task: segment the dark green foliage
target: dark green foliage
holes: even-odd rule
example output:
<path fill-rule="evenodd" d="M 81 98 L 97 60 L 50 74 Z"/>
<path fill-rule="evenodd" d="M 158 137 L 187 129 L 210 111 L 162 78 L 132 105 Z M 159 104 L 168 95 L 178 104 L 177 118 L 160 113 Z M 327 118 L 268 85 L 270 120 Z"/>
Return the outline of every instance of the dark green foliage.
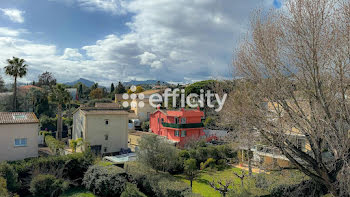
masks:
<path fill-rule="evenodd" d="M 118 82 L 118 86 L 116 88 L 116 94 L 121 94 L 126 93 L 126 90 L 124 86 L 121 82 Z"/>
<path fill-rule="evenodd" d="M 184 171 L 186 176 L 190 182 L 190 185 L 192 189 L 192 185 L 193 181 L 199 173 L 199 170 L 197 166 L 197 161 L 194 159 L 189 159 L 184 161 Z"/>
<path fill-rule="evenodd" d="M 145 166 L 137 162 L 132 162 L 134 163 L 129 163 L 126 167 L 127 172 L 137 184 L 138 188 L 144 193 L 148 196 L 166 197 L 171 196 L 177 196 L 181 197 L 183 196 L 187 196 L 191 193 L 191 189 L 185 182 L 179 181 L 168 173 L 161 172 L 157 172 L 152 169 Z"/>
<path fill-rule="evenodd" d="M 30 192 L 36 197 L 56 197 L 58 196 L 69 187 L 69 183 L 64 181 L 63 179 L 57 179 L 55 176 L 51 175 L 39 175 L 35 177 L 31 180 L 30 187 Z"/>
<path fill-rule="evenodd" d="M 20 185 L 18 181 L 18 175 L 15 169 L 9 164 L 5 162 L 1 162 L 3 163 L 0 163 L 0 177 L 6 178 L 7 188 L 10 192 L 16 192 L 18 189 Z"/>
<path fill-rule="evenodd" d="M 97 99 L 91 100 L 86 104 L 90 107 L 94 107 L 95 105 L 95 103 L 112 103 L 113 101 L 112 100 L 108 98 L 103 98 L 105 99 Z"/>
<path fill-rule="evenodd" d="M 186 95 L 190 94 L 191 93 L 195 93 L 200 94 L 200 90 L 202 89 L 206 91 L 207 90 L 213 89 L 216 82 L 217 84 L 217 81 L 213 80 L 203 80 L 205 81 L 200 81 L 192 84 L 186 87 L 185 89 Z"/>
<path fill-rule="evenodd" d="M 50 148 L 51 152 L 55 154 L 56 155 L 58 155 L 62 153 L 65 145 L 64 142 L 60 141 L 56 139 L 52 136 L 51 135 L 47 135 L 45 138 L 45 142 L 48 147 Z"/>
<path fill-rule="evenodd" d="M 217 160 L 216 164 L 216 168 L 220 171 L 225 169 L 230 166 L 227 165 L 227 163 L 226 159 L 220 159 L 218 160 Z"/>
<path fill-rule="evenodd" d="M 143 135 L 139 143 L 139 148 L 137 152 L 137 155 L 138 161 L 147 166 L 156 170 L 163 171 L 165 172 L 171 169 L 175 166 L 177 159 L 176 149 L 174 145 L 171 144 L 162 138 L 156 135 Z"/>
<path fill-rule="evenodd" d="M 206 162 L 203 163 L 203 161 L 200 165 L 200 169 L 202 170 L 209 167 L 209 168 L 213 168 L 211 169 L 215 168 L 216 164 L 216 160 L 212 158 L 208 158 Z"/>
<path fill-rule="evenodd" d="M 55 106 L 52 104 L 50 104 L 47 95 L 47 93 L 42 93 L 42 94 L 35 98 L 38 100 L 36 102 L 35 111 L 34 111 L 38 118 L 44 115 L 50 117 L 54 116 L 55 112 Z"/>
<path fill-rule="evenodd" d="M 147 122 L 142 122 L 142 123 L 141 127 L 143 131 L 148 131 L 149 129 L 149 123 L 150 125 L 149 121 L 145 121 Z"/>
<path fill-rule="evenodd" d="M 120 196 L 123 191 L 124 191 L 126 183 L 127 182 L 126 175 L 123 169 L 120 168 L 115 166 L 107 166 L 95 165 L 90 167 L 86 173 L 85 173 L 83 181 L 83 185 L 89 190 L 100 196 Z"/>
<path fill-rule="evenodd" d="M 52 73 L 45 71 L 47 72 L 45 72 L 40 75 L 39 74 L 38 81 L 37 85 L 41 87 L 42 87 L 46 86 L 51 88 L 52 86 L 56 85 L 56 80 L 54 76 L 53 77 Z"/>
<path fill-rule="evenodd" d="M 5 180 L 3 177 L 0 177 L 0 196 L 3 197 L 7 197 L 9 196 L 7 188 L 6 178 Z"/>
<path fill-rule="evenodd" d="M 114 93 L 115 89 L 113 82 L 111 85 L 110 92 L 110 93 Z"/>
<path fill-rule="evenodd" d="M 40 126 L 41 130 L 52 131 L 56 131 L 57 127 L 57 118 L 55 117 L 56 118 L 51 118 L 45 115 L 42 115 L 40 118 Z"/>
<path fill-rule="evenodd" d="M 236 154 L 229 146 L 230 145 L 218 145 L 220 146 L 216 146 L 200 147 L 199 148 L 192 150 L 189 151 L 191 158 L 195 158 L 198 162 L 205 162 L 208 158 L 212 158 L 216 160 L 224 159 L 229 158 L 233 158 L 237 155 Z"/>
<path fill-rule="evenodd" d="M 139 190 L 135 184 L 130 183 L 126 183 L 126 185 L 125 189 L 121 195 L 121 197 L 146 197 L 146 195 L 139 191 Z"/>
<path fill-rule="evenodd" d="M 214 124 L 214 119 L 210 116 L 209 116 L 205 119 L 204 124 L 204 125 L 207 129 L 208 128 Z"/>
<path fill-rule="evenodd" d="M 75 182 L 80 183 L 83 177 L 89 166 L 93 163 L 94 159 L 90 151 L 83 153 L 78 153 L 62 156 L 55 156 L 35 158 L 25 160 L 10 162 L 11 166 L 13 166 L 17 172 L 19 180 L 22 184 L 20 190 L 22 191 L 19 193 L 22 197 L 22 194 L 27 194 L 29 187 L 31 175 L 35 172 L 35 173 L 48 174 L 53 174 L 59 177 L 70 180 Z"/>
<path fill-rule="evenodd" d="M 305 180 L 307 181 L 302 181 L 301 183 L 293 185 L 279 185 L 279 186 L 272 189 L 270 196 L 275 197 L 288 197 L 317 196 L 321 196 L 327 194 L 327 189 L 326 187 L 311 180 Z"/>
<path fill-rule="evenodd" d="M 260 173 L 256 175 L 255 180 L 255 184 L 257 188 L 266 189 L 268 189 L 269 185 L 268 180 L 266 178 L 265 174 L 261 173 Z"/>

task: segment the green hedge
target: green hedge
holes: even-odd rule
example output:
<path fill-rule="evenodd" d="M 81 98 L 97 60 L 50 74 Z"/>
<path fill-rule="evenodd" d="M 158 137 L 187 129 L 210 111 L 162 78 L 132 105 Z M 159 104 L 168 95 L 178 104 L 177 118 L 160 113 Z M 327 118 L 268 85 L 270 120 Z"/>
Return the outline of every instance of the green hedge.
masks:
<path fill-rule="evenodd" d="M 121 195 L 121 197 L 147 197 L 146 195 L 139 191 L 139 190 L 136 185 L 131 183 L 127 183 L 125 189 Z"/>
<path fill-rule="evenodd" d="M 8 197 L 9 195 L 7 188 L 7 186 L 6 179 L 5 179 L 2 177 L 0 177 L 0 196 L 4 197 Z"/>
<path fill-rule="evenodd" d="M 54 156 L 34 158 L 18 161 L 9 162 L 10 165 L 14 167 L 14 168 L 18 174 L 18 178 L 21 183 L 21 187 L 18 193 L 24 196 L 24 194 L 28 194 L 30 182 L 32 177 L 33 173 L 48 174 L 52 174 L 64 179 L 68 179 L 79 184 L 80 184 L 85 173 L 89 167 L 93 163 L 94 159 L 90 151 L 83 153 L 78 153 L 62 156 Z"/>
<path fill-rule="evenodd" d="M 167 197 L 167 196 L 178 197 L 182 197 L 191 195 L 191 190 L 189 186 L 185 183 L 176 179 L 168 173 L 161 172 L 157 172 L 150 168 L 146 167 L 141 164 L 137 162 L 131 162 L 126 165 L 126 170 L 127 174 L 131 176 L 133 180 L 137 183 L 138 188 L 144 193 L 148 196 Z"/>
<path fill-rule="evenodd" d="M 125 171 L 121 168 L 114 166 L 110 165 L 110 166 L 95 165 L 90 167 L 84 176 L 83 183 L 84 186 L 95 194 L 101 196 L 107 196 L 105 197 L 112 196 L 120 196 L 123 191 L 124 191 L 127 181 Z"/>
<path fill-rule="evenodd" d="M 3 163 L 0 163 L 0 177 L 2 177 L 6 179 L 7 190 L 14 193 L 19 189 L 20 185 L 18 181 L 18 174 L 13 167 L 9 164 L 5 162 L 1 162 Z"/>
<path fill-rule="evenodd" d="M 57 179 L 55 176 L 51 175 L 47 175 L 43 174 L 45 175 L 39 175 L 33 178 L 30 184 L 30 192 L 36 197 L 55 197 L 59 196 L 62 192 L 68 189 L 69 185 L 70 184 L 62 179 Z"/>
<path fill-rule="evenodd" d="M 45 137 L 45 141 L 46 145 L 50 148 L 51 152 L 55 154 L 56 155 L 58 155 L 62 153 L 64 149 L 65 145 L 64 142 L 60 141 L 49 135 L 48 135 L 46 136 Z"/>
<path fill-rule="evenodd" d="M 207 159 L 212 158 L 217 161 L 219 160 L 231 158 L 235 158 L 237 157 L 237 153 L 233 150 L 231 149 L 229 145 L 220 145 L 216 146 L 200 147 L 199 147 L 195 149 L 186 150 L 181 154 L 185 155 L 189 155 L 191 159 L 192 158 L 196 159 L 198 163 L 198 167 L 200 163 L 207 161 Z M 187 151 L 187 153 L 184 152 Z"/>

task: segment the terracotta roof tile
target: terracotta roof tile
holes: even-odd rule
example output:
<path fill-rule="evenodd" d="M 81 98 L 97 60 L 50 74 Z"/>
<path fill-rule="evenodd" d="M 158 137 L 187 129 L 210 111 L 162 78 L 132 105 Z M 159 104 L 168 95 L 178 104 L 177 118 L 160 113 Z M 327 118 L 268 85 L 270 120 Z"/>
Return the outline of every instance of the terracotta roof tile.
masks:
<path fill-rule="evenodd" d="M 39 123 L 39 121 L 34 113 L 30 112 L 0 112 L 0 124 L 22 124 L 35 123 Z"/>

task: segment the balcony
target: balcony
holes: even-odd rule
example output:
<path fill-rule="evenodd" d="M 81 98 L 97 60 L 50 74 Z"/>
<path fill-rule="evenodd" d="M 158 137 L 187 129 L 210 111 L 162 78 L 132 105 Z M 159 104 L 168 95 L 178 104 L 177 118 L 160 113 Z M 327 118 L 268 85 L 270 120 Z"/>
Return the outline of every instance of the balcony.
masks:
<path fill-rule="evenodd" d="M 202 123 L 193 123 L 183 124 L 167 123 L 164 122 L 162 123 L 163 127 L 173 128 L 180 129 L 196 128 L 200 128 L 204 127 L 204 124 Z"/>

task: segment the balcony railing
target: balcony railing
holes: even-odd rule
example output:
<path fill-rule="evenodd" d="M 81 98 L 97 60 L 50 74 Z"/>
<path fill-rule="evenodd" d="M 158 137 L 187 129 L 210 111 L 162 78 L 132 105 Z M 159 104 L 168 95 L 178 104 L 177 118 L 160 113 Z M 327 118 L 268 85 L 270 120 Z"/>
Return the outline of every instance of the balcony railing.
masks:
<path fill-rule="evenodd" d="M 199 128 L 204 127 L 204 124 L 202 123 L 193 123 L 183 124 L 167 123 L 163 122 L 162 125 L 165 127 L 176 128 L 180 129 L 191 128 Z"/>

